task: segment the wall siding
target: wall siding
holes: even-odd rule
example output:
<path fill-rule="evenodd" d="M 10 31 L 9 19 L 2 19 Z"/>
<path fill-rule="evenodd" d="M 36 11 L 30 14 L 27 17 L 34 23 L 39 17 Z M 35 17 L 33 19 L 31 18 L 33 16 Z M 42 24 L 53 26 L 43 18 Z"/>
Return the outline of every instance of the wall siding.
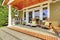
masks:
<path fill-rule="evenodd" d="M 50 16 L 53 21 L 60 22 L 60 0 L 59 2 L 53 3 L 50 4 Z M 60 23 L 59 22 L 59 24 L 60 24 Z"/>

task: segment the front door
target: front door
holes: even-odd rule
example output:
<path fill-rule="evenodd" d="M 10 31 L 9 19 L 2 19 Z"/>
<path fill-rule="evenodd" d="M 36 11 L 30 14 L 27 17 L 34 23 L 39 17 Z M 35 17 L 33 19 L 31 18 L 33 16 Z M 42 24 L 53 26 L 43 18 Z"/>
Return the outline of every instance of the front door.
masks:
<path fill-rule="evenodd" d="M 30 23 L 32 20 L 32 11 L 29 11 L 28 16 L 28 22 Z"/>

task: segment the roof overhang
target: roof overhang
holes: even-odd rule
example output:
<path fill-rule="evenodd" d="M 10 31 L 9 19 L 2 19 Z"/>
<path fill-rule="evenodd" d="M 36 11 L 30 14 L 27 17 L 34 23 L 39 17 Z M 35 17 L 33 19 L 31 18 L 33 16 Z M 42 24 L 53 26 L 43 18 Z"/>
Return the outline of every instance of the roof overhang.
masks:
<path fill-rule="evenodd" d="M 37 4 L 48 0 L 13 0 L 7 1 L 9 0 L 4 0 L 3 3 L 3 4 L 8 5 L 12 5 L 12 7 L 19 9 L 19 10 L 26 7 Z"/>

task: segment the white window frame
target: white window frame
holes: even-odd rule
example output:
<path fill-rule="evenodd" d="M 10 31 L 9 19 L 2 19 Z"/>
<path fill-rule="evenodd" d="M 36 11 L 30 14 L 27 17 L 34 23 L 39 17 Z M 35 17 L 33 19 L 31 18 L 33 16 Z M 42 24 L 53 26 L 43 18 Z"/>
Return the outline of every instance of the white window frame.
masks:
<path fill-rule="evenodd" d="M 24 17 L 24 12 L 26 12 L 26 16 L 28 17 L 28 12 L 30 11 L 34 12 L 32 14 L 34 19 L 35 16 L 34 13 L 35 10 L 39 10 L 40 12 L 40 19 L 43 20 L 43 8 L 47 7 L 48 9 L 47 8 L 48 12 L 48 18 L 50 18 L 50 3 L 46 2 L 47 3 L 49 4 L 44 6 L 42 5 L 46 3 L 42 3 L 41 2 L 40 7 L 38 7 L 30 9 L 28 8 L 24 8 L 27 10 L 23 10 L 23 15 Z M 28 18 L 25 20 L 28 21 Z M 37 4 L 37 6 L 38 6 L 38 5 Z M 24 19 L 24 18 L 23 17 L 23 19 Z M 27 23 L 28 23 L 28 22 L 27 21 Z"/>

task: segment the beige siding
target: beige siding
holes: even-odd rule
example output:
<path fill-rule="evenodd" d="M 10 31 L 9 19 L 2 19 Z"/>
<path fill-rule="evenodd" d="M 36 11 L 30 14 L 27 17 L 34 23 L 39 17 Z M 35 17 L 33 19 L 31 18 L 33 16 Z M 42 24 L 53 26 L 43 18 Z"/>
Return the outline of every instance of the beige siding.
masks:
<path fill-rule="evenodd" d="M 53 3 L 50 4 L 50 15 L 51 19 L 55 21 L 60 22 L 60 0 L 59 2 Z"/>

